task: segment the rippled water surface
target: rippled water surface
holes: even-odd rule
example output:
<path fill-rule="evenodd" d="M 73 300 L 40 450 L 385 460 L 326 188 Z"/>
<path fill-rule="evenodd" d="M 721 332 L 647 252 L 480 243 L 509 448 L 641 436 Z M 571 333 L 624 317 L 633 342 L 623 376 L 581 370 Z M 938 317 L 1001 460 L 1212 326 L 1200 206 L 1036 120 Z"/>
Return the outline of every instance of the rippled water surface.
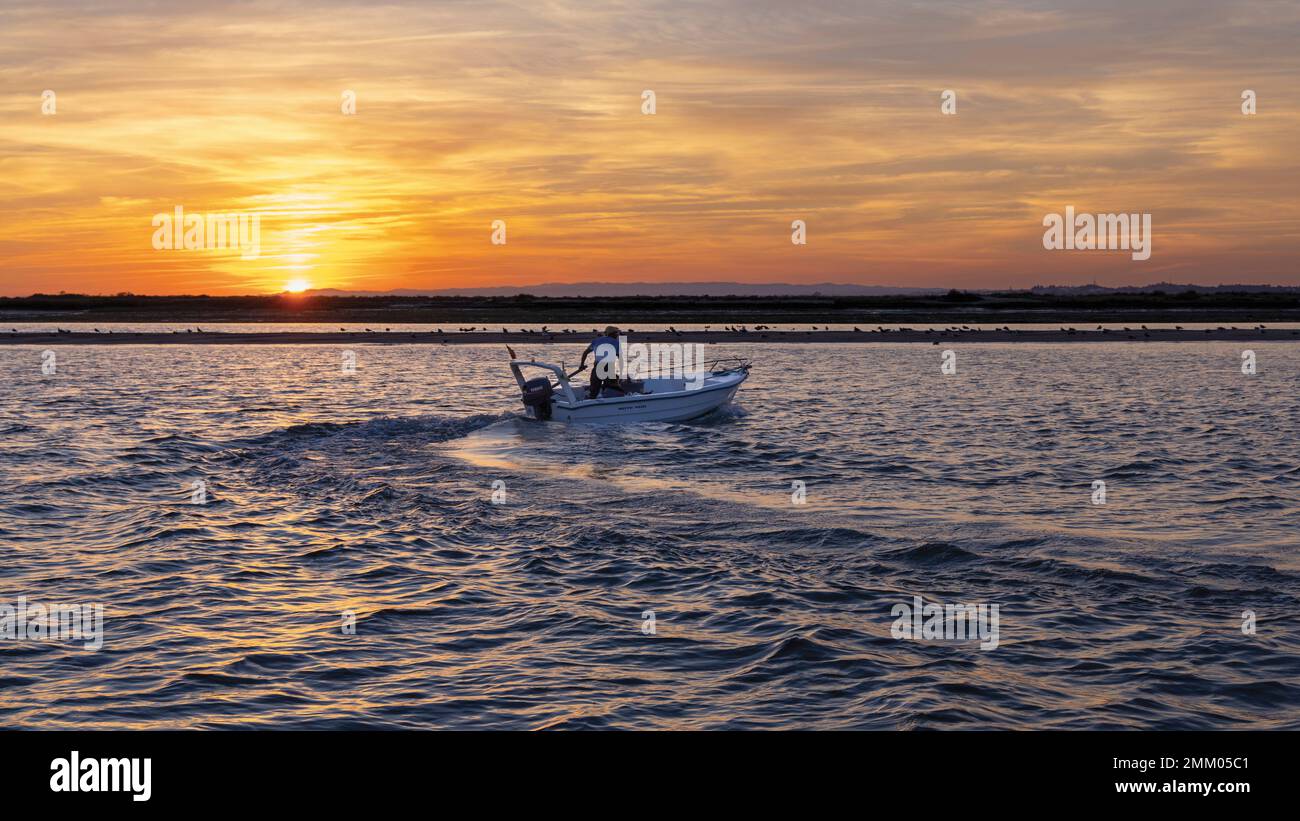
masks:
<path fill-rule="evenodd" d="M 613 428 L 543 425 L 519 420 L 516 392 L 499 346 L 356 345 L 357 372 L 343 373 L 340 350 L 324 346 L 68 346 L 57 349 L 57 374 L 41 374 L 41 347 L 0 347 L 0 603 L 102 603 L 104 647 L 38 637 L 0 639 L 0 725 L 11 727 L 602 728 L 1300 728 L 1300 344 L 1258 343 L 1258 374 L 1243 375 L 1238 344 L 957 345 L 958 374 L 940 374 L 940 349 L 926 345 L 710 346 L 709 353 L 752 356 L 756 365 L 733 410 L 696 423 Z M 891 609 L 918 596 L 934 602 L 998 605 L 999 646 L 893 638 Z M 519 351 L 576 363 L 579 345 Z M 207 504 L 192 504 L 193 482 L 206 482 Z M 806 483 L 806 504 L 792 504 L 793 482 Z M 1106 482 L 1106 505 L 1093 504 L 1095 480 Z M 1243 633 L 1243 611 L 1254 611 L 1256 633 Z"/>

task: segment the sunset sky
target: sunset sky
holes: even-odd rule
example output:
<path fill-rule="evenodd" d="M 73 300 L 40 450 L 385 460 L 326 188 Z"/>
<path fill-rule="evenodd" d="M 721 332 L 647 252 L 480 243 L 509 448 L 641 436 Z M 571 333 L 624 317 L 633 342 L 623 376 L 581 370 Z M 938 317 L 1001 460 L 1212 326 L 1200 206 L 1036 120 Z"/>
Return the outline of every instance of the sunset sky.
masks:
<path fill-rule="evenodd" d="M 372 290 L 510 285 L 598 280 L 804 282 L 957 287 L 1024 287 L 1039 283 L 1234 282 L 1300 284 L 1300 4 L 1276 2 L 753 2 L 434 2 L 372 6 L 357 2 L 126 3 L 7 0 L 0 8 L 0 292 L 260 293 L 305 286 Z M 1041 219 L 1069 205 L 1081 212 L 1150 212 L 1154 231 L 1152 258 L 1134 262 L 1127 253 L 1046 251 Z M 260 213 L 261 256 L 245 260 L 237 252 L 154 250 L 152 216 L 180 206 L 190 213 Z M 957 92 L 957 115 L 939 112 L 943 89 Z M 807 222 L 808 244 L 790 244 L 794 219 Z M 1258 93 L 1258 114 L 1241 113 L 1242 90 Z M 507 245 L 490 243 L 492 221 L 507 222 Z M 657 114 L 642 114 L 642 91 L 655 91 Z M 345 89 L 356 92 L 356 114 L 340 111 Z M 45 89 L 55 91 L 56 114 L 41 113 Z"/>

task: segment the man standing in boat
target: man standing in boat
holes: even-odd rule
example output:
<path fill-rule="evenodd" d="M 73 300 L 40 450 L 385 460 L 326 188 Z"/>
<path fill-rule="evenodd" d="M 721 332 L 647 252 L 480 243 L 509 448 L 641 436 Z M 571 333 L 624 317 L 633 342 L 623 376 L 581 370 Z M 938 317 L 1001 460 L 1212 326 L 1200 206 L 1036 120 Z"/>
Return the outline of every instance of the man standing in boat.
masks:
<path fill-rule="evenodd" d="M 602 389 L 608 387 L 620 391 L 617 369 L 620 351 L 619 340 L 620 330 L 615 326 L 607 326 L 602 335 L 593 340 L 583 352 L 579 370 L 585 368 L 587 358 L 591 353 L 595 355 L 588 392 L 588 398 L 598 398 Z"/>

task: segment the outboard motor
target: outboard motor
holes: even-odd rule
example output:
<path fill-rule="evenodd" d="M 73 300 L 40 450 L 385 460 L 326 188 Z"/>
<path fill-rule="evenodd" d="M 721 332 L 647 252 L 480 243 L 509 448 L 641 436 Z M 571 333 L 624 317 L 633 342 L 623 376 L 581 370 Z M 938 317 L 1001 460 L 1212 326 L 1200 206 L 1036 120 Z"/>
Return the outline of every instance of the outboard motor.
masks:
<path fill-rule="evenodd" d="M 551 399 L 554 393 L 552 384 L 548 377 L 539 377 L 527 381 L 524 386 L 522 399 L 525 406 L 531 409 L 533 417 L 540 420 L 551 420 L 552 412 Z"/>

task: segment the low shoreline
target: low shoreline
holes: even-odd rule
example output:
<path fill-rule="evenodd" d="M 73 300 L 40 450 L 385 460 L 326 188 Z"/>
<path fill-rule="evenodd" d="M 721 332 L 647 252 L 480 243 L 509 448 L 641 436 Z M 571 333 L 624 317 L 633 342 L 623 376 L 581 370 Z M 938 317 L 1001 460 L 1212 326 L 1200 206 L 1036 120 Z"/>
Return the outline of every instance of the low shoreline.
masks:
<path fill-rule="evenodd" d="M 1195 330 L 1180 329 L 1084 330 L 1023 330 L 1013 329 L 955 331 L 951 330 L 771 331 L 730 332 L 726 331 L 636 331 L 629 336 L 631 342 L 653 343 L 742 344 L 843 343 L 929 343 L 933 344 L 1101 342 L 1300 341 L 1300 329 L 1235 328 Z M 49 331 L 0 334 L 0 344 L 19 345 L 223 345 L 480 344 L 587 344 L 590 334 L 538 333 L 403 331 L 384 332 L 282 332 L 244 333 L 203 331 L 157 332 L 93 332 Z"/>

